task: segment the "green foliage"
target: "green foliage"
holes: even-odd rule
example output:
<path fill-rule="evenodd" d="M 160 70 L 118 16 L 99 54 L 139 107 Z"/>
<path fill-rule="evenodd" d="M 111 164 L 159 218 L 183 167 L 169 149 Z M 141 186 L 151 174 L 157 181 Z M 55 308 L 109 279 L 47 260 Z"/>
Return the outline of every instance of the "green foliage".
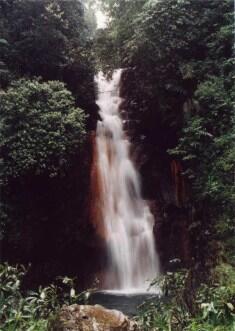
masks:
<path fill-rule="evenodd" d="M 54 314 L 61 308 L 63 304 L 69 305 L 75 303 L 84 302 L 90 293 L 88 292 L 77 293 L 75 289 L 76 281 L 67 277 L 58 279 L 58 285 L 53 284 L 44 288 L 40 287 L 38 291 L 30 291 L 25 294 L 22 290 L 22 282 L 27 270 L 22 266 L 13 267 L 3 263 L 0 267 L 0 329 L 6 331 L 13 331 L 17 330 L 22 331 L 41 331 L 46 330 Z"/>
<path fill-rule="evenodd" d="M 25 271 L 24 267 L 12 267 L 6 264 L 0 266 L 0 324 L 1 330 L 7 331 L 14 330 L 46 330 L 47 322 L 45 318 L 40 318 L 38 311 L 43 302 L 39 294 L 31 293 L 28 297 L 24 297 L 20 291 L 21 282 L 24 275 Z"/>
<path fill-rule="evenodd" d="M 2 245 L 4 260 L 34 262 L 39 241 L 54 247 L 58 237 L 58 247 L 62 248 L 61 241 L 66 246 L 77 235 L 71 228 L 73 221 L 79 219 L 88 181 L 89 161 L 84 146 L 86 130 L 95 124 L 96 114 L 94 80 L 94 63 L 92 47 L 92 38 L 95 28 L 91 12 L 85 6 L 88 2 L 78 0 L 64 1 L 47 0 L 43 1 L 13 0 L 1 0 L 0 6 L 0 116 L 1 160 L 0 179 L 1 183 L 0 228 L 1 241 L 4 233 Z M 41 261 L 47 259 L 54 249 L 48 249 L 47 254 L 40 249 Z M 60 233 L 47 240 L 49 226 Z M 68 236 L 69 240 L 61 239 L 64 235 Z M 65 226 L 71 230 L 64 231 Z M 84 113 L 91 115 L 89 119 Z M 62 261 L 60 256 L 60 264 L 64 265 Z M 30 235 L 25 233 L 30 230 Z M 81 228 L 75 228 L 79 232 Z M 50 275 L 50 270 L 46 273 Z"/>
<path fill-rule="evenodd" d="M 230 330 L 234 330 L 235 322 L 235 288 L 234 283 L 235 271 L 233 266 L 223 264 L 216 268 L 212 274 L 209 284 L 203 284 L 198 287 L 192 286 L 192 274 L 188 271 L 183 271 L 172 273 L 168 273 L 153 283 L 162 289 L 162 297 L 147 302 L 140 306 L 139 320 L 142 326 L 144 331 L 156 330 L 161 331 L 167 331 L 171 330 L 178 331 L 203 331 L 216 330 L 221 331 Z"/>
<path fill-rule="evenodd" d="M 109 18 L 111 18 L 108 27 L 102 30 L 98 30 L 96 34 L 95 43 L 95 49 L 97 61 L 97 67 L 105 72 L 111 72 L 113 68 L 117 68 L 122 66 L 122 59 L 124 56 L 124 50 L 123 45 L 133 36 L 134 30 L 133 21 L 135 16 L 143 6 L 146 1 L 144 0 L 135 0 L 129 1 L 123 0 L 119 1 L 113 0 L 102 0 L 101 3 L 102 10 L 106 13 Z"/>
<path fill-rule="evenodd" d="M 86 37 L 84 32 L 85 24 L 82 10 L 82 4 L 78 1 L 73 1 L 66 3 L 62 1 L 56 2 L 50 0 L 42 2 L 15 1 L 5 1 L 1 2 L 1 13 L 2 23 L 4 30 L 1 32 L 5 35 L 11 48 L 7 62 L 11 68 L 19 69 L 24 73 L 36 74 L 37 71 L 45 75 L 47 70 L 57 70 L 67 64 L 69 57 L 69 51 L 72 45 L 78 46 L 78 39 L 80 39 L 80 46 L 84 45 Z"/>
<path fill-rule="evenodd" d="M 114 67 L 119 67 L 119 53 L 117 50 L 115 42 L 113 37 L 113 33 L 112 30 L 108 29 L 100 29 L 96 32 L 94 46 L 95 46 L 96 60 L 96 65 L 97 69 L 102 71 L 106 74 L 112 73 Z"/>
<path fill-rule="evenodd" d="M 0 37 L 7 41 L 8 46 L 6 50 L 0 52 L 0 59 L 5 65 L 7 70 L 18 78 L 24 76 L 39 76 L 46 80 L 58 80 L 66 82 L 67 86 L 74 94 L 80 106 L 88 105 L 90 103 L 94 102 L 94 88 L 93 83 L 94 69 L 91 46 L 91 31 L 86 20 L 84 7 L 81 1 L 74 0 L 66 1 L 56 1 L 52 0 L 38 1 L 33 1 L 5 0 L 0 2 L 0 21 L 1 33 Z"/>
<path fill-rule="evenodd" d="M 210 79 L 200 84 L 195 93 L 195 97 L 200 104 L 186 120 L 182 135 L 176 148 L 170 151 L 171 154 L 178 156 L 185 162 L 185 173 L 190 179 L 194 179 L 193 183 L 196 193 L 198 193 L 200 198 L 205 198 L 206 195 L 216 200 L 233 200 L 234 194 L 233 175 L 235 151 L 233 142 L 235 134 L 233 104 L 234 91 L 225 88 L 226 81 L 225 77 L 210 77 Z"/>
<path fill-rule="evenodd" d="M 95 34 L 97 27 L 96 17 L 97 3 L 92 0 L 84 0 L 84 11 L 85 19 L 89 33 L 90 37 L 93 38 Z"/>
<path fill-rule="evenodd" d="M 61 82 L 53 81 L 47 83 L 43 83 L 37 80 L 20 80 L 12 83 L 11 87 L 0 94 L 1 136 L 2 161 L 3 163 L 1 177 L 5 180 L 11 178 L 29 174 L 34 175 L 45 173 L 51 176 L 56 176 L 69 165 L 70 160 L 73 155 L 78 152 L 84 139 L 85 131 L 84 127 L 85 117 L 83 112 L 75 106 L 74 98 Z"/>
<path fill-rule="evenodd" d="M 3 87 L 9 83 L 10 77 L 9 79 L 10 74 L 8 69 L 6 63 L 2 60 L 5 54 L 7 54 L 9 44 L 8 46 L 8 44 L 7 40 L 3 39 L 0 39 L 0 87 Z"/>
<path fill-rule="evenodd" d="M 170 0 L 164 1 L 103 1 L 111 18 L 107 31 L 107 41 L 116 51 L 119 55 L 120 66 L 133 68 L 133 73 L 131 89 L 126 96 L 129 100 L 129 113 L 133 112 L 133 118 L 139 122 L 139 134 L 153 140 L 152 133 L 160 130 L 169 132 L 169 137 L 165 148 L 175 147 L 176 139 L 183 134 L 181 130 L 184 119 L 194 107 L 193 96 L 199 83 L 203 83 L 210 76 L 226 78 L 225 89 L 231 88 L 231 83 L 226 83 L 231 79 L 232 65 L 232 17 L 233 5 L 231 0 L 216 2 L 214 0 L 204 1 L 185 0 L 181 1 Z M 183 114 L 183 106 L 188 109 L 187 114 Z M 117 63 L 116 58 L 112 56 L 114 67 Z M 104 63 L 108 62 L 104 56 Z M 152 120 L 147 121 L 150 115 Z M 101 44 L 105 44 L 102 38 Z"/>

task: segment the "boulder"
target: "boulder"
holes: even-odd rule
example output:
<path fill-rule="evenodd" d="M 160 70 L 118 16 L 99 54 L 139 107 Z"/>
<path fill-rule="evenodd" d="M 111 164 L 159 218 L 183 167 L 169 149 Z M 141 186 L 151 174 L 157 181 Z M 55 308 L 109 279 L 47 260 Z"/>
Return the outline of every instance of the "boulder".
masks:
<path fill-rule="evenodd" d="M 63 306 L 62 308 L 52 322 L 49 328 L 49 331 L 135 331 L 139 330 L 136 322 L 131 320 L 121 312 L 116 310 L 110 310 L 103 307 L 99 305 L 79 305 L 75 304 L 70 306 Z"/>

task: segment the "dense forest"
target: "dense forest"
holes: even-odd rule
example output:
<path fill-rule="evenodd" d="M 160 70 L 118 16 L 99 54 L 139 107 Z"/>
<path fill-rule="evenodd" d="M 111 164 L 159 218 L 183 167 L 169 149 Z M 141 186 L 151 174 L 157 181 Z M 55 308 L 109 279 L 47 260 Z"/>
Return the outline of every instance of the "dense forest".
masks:
<path fill-rule="evenodd" d="M 143 196 L 148 203 L 155 218 L 154 234 L 161 267 L 161 276 L 152 280 L 152 286 L 161 288 L 162 295 L 141 305 L 135 318 L 141 331 L 211 331 L 231 331 L 235 329 L 235 143 L 235 128 L 233 68 L 233 0 L 103 0 L 95 2 L 90 0 L 45 0 L 41 1 L 17 0 L 0 0 L 0 127 L 1 153 L 0 184 L 1 188 L 0 217 L 0 330 L 61 330 L 51 326 L 54 317 L 61 306 L 84 301 L 90 288 L 99 288 L 98 282 L 108 261 L 105 247 L 93 221 L 93 191 L 91 177 L 94 160 L 94 144 L 96 125 L 99 119 L 95 76 L 101 69 L 109 79 L 115 69 L 123 67 L 120 86 L 122 101 L 120 110 L 126 132 L 132 144 L 131 155 L 141 176 Z M 96 15 L 99 6 L 108 19 L 104 28 L 97 28 Z"/>

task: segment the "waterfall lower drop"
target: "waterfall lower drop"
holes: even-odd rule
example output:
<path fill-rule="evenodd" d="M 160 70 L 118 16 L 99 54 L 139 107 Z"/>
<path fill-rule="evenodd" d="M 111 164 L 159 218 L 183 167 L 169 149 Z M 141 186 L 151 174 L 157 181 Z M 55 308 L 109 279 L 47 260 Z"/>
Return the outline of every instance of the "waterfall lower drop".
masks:
<path fill-rule="evenodd" d="M 107 272 L 106 283 L 108 288 L 119 290 L 126 292 L 139 292 L 146 291 L 149 285 L 147 282 L 152 280 L 159 274 L 159 265 L 155 245 L 153 231 L 154 219 L 147 204 L 141 197 L 140 179 L 132 161 L 129 155 L 129 149 L 130 145 L 123 128 L 122 121 L 119 111 L 121 100 L 119 93 L 119 84 L 122 71 L 119 69 L 114 72 L 111 80 L 107 80 L 101 72 L 97 75 L 96 80 L 98 87 L 98 97 L 97 104 L 100 109 L 101 121 L 98 121 L 96 138 L 97 152 L 98 171 L 100 179 L 100 196 L 102 216 L 109 259 L 109 268 Z"/>

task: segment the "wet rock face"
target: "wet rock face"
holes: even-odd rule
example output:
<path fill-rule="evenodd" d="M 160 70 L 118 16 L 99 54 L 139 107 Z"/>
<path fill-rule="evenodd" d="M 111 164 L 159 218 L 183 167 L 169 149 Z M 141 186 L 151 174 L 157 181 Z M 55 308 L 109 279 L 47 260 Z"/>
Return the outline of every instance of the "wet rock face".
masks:
<path fill-rule="evenodd" d="M 109 310 L 99 305 L 79 305 L 75 304 L 70 306 L 64 306 L 60 311 L 50 326 L 49 331 L 140 331 L 136 323 L 132 321 L 126 316 L 122 313 L 116 310 Z"/>
<path fill-rule="evenodd" d="M 139 89 L 138 70 L 129 68 L 123 72 L 121 83 L 121 94 L 123 101 L 120 107 L 121 114 L 124 121 L 124 127 L 132 144 L 131 151 L 131 155 L 139 171 L 142 182 L 142 192 L 144 199 L 148 200 L 155 219 L 154 231 L 156 240 L 157 249 L 161 264 L 162 271 L 169 270 L 174 270 L 175 265 L 172 261 L 180 261 L 180 265 L 186 267 L 191 265 L 193 254 L 191 235 L 189 228 L 190 223 L 192 220 L 192 211 L 189 203 L 191 192 L 190 184 L 185 179 L 183 165 L 169 154 L 168 150 L 174 148 L 178 138 L 178 133 L 181 123 L 180 115 L 182 111 L 181 101 L 174 106 L 179 116 L 172 122 L 168 122 L 169 119 L 167 113 L 161 110 L 157 97 L 152 99 L 147 96 Z"/>

